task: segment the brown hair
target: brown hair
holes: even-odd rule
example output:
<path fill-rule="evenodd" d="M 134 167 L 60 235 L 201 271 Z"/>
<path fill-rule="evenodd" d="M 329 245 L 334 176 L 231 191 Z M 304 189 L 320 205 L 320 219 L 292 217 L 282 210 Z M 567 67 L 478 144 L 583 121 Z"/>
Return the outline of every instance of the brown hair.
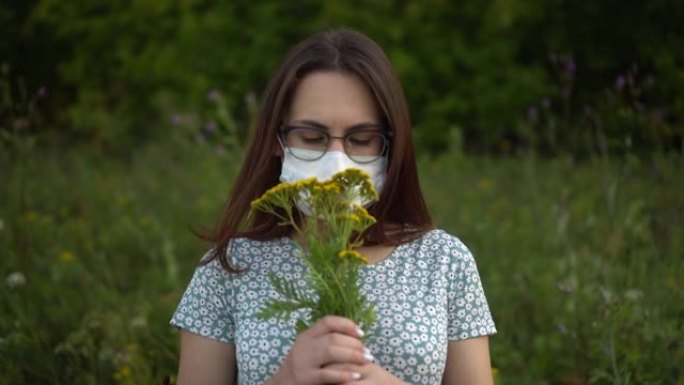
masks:
<path fill-rule="evenodd" d="M 257 240 L 268 240 L 288 235 L 292 232 L 291 228 L 278 225 L 275 217 L 264 213 L 250 213 L 250 202 L 260 196 L 269 188 L 279 183 L 281 160 L 277 153 L 277 130 L 288 111 L 293 93 L 299 81 L 314 71 L 336 71 L 355 75 L 368 85 L 380 108 L 384 122 L 393 133 L 389 149 L 387 177 L 378 202 L 369 207 L 369 211 L 378 221 L 365 233 L 365 243 L 369 245 L 380 244 L 395 245 L 417 238 L 433 227 L 426 205 L 419 187 L 417 170 L 411 135 L 411 126 L 408 108 L 401 86 L 389 61 L 380 47 L 373 41 L 359 32 L 345 29 L 336 29 L 313 34 L 298 44 L 291 50 L 273 76 L 265 91 L 262 104 L 244 163 L 232 188 L 221 218 L 214 230 L 202 238 L 215 244 L 215 248 L 206 262 L 218 258 L 221 264 L 227 271 L 234 272 L 240 271 L 230 264 L 227 251 L 231 238 L 244 237 Z"/>

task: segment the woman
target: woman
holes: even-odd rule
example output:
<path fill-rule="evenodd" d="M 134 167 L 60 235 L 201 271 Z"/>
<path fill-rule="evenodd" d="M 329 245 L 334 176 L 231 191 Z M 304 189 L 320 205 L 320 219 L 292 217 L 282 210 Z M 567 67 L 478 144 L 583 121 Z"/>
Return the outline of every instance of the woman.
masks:
<path fill-rule="evenodd" d="M 267 87 L 252 141 L 220 222 L 210 239 L 215 246 L 197 269 L 171 323 L 181 329 L 181 351 L 178 378 L 179 384 L 437 384 L 492 384 L 487 336 L 496 333 L 471 252 L 456 238 L 433 226 L 419 187 L 410 129 L 410 119 L 402 89 L 385 54 L 372 40 L 353 30 L 334 30 L 314 34 L 297 45 L 284 60 Z M 298 240 L 291 228 L 278 226 L 275 218 L 264 213 L 248 216 L 250 202 L 278 183 L 313 176 L 323 178 L 348 167 L 359 167 L 370 173 L 381 200 L 367 208 L 378 222 L 365 233 L 365 246 L 359 249 L 372 263 L 362 268 L 360 278 L 366 297 L 376 305 L 377 319 L 372 331 L 373 337 L 365 347 L 360 338 L 364 333 L 350 319 L 327 316 L 297 336 L 292 323 L 258 320 L 255 315 L 272 293 L 267 273 L 274 272 L 289 279 L 301 279 L 306 268 L 295 254 Z"/>

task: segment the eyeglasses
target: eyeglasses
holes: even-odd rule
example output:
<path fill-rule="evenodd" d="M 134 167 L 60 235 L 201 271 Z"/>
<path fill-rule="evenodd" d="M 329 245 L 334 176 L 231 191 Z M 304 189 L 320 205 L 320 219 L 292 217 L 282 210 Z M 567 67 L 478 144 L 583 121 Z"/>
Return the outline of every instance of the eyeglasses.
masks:
<path fill-rule="evenodd" d="M 393 136 L 391 132 L 370 129 L 352 132 L 340 137 L 330 135 L 326 130 L 316 127 L 288 125 L 284 125 L 279 128 L 279 138 L 283 146 L 296 158 L 307 161 L 314 161 L 323 157 L 328 150 L 332 139 L 339 139 L 343 140 L 344 151 L 351 160 L 360 164 L 373 162 L 384 155 L 388 147 L 389 138 Z"/>

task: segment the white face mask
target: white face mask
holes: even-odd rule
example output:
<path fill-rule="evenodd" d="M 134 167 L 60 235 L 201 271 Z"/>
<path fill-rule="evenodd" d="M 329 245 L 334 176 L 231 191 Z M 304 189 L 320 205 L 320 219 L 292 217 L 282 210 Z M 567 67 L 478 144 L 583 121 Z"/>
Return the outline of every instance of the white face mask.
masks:
<path fill-rule="evenodd" d="M 293 156 L 287 148 L 283 149 L 284 155 L 280 181 L 290 183 L 309 178 L 315 177 L 320 181 L 324 181 L 329 179 L 335 174 L 349 168 L 357 168 L 366 172 L 370 177 L 376 191 L 380 194 L 386 177 L 387 158 L 384 156 L 372 161 L 368 163 L 357 163 L 350 159 L 345 153 L 336 151 L 328 151 L 321 158 L 314 161 L 307 161 L 299 159 Z M 298 208 L 305 214 L 309 215 L 310 211 L 307 203 L 299 199 L 296 203 Z M 367 201 L 354 202 L 364 206 L 372 203 Z M 299 149 L 298 152 L 308 151 Z"/>

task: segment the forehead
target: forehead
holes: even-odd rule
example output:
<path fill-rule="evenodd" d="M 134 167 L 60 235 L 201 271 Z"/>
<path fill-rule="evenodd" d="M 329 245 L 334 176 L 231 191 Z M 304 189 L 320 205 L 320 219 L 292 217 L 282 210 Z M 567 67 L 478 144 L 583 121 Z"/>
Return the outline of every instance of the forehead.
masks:
<path fill-rule="evenodd" d="M 376 100 L 368 87 L 357 75 L 339 72 L 325 71 L 327 72 L 315 72 L 307 75 L 300 80 L 294 91 L 287 117 L 288 122 L 300 120 L 310 120 L 318 122 L 332 129 L 347 127 L 361 123 L 380 123 L 380 115 Z"/>

